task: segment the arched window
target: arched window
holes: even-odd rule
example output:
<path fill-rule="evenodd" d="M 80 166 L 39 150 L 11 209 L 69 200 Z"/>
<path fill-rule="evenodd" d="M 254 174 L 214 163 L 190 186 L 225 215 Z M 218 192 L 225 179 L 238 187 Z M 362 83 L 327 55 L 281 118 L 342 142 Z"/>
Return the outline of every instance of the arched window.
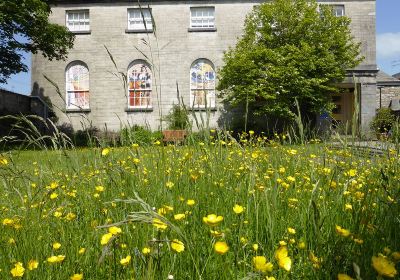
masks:
<path fill-rule="evenodd" d="M 66 109 L 89 109 L 89 71 L 87 66 L 83 62 L 77 61 L 69 64 L 66 70 L 66 89 L 67 93 L 66 100 Z"/>
<path fill-rule="evenodd" d="M 147 64 L 143 61 L 139 60 L 132 63 L 128 71 L 128 108 L 151 108 L 152 80 L 152 74 L 151 70 Z"/>
<path fill-rule="evenodd" d="M 192 65 L 190 72 L 191 83 L 190 84 L 190 103 L 192 108 L 215 108 L 215 72 L 214 68 L 212 64 L 209 60 L 203 59 L 197 59 Z"/>

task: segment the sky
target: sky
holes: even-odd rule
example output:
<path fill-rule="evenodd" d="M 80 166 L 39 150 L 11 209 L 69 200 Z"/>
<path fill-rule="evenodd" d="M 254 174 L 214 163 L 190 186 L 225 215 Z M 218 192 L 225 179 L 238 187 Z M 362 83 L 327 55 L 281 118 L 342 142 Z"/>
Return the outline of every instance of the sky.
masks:
<path fill-rule="evenodd" d="M 376 0 L 376 21 L 377 43 L 377 63 L 379 68 L 390 75 L 400 72 L 400 18 L 399 14 L 400 8 L 400 0 Z M 12 76 L 7 82 L 7 84 L 1 85 L 0 83 L 0 87 L 11 91 L 23 94 L 30 94 L 31 88 L 31 79 L 30 72 L 26 73 L 22 73 Z M 24 63 L 28 64 L 29 70 L 31 67 L 31 54 L 24 54 Z"/>

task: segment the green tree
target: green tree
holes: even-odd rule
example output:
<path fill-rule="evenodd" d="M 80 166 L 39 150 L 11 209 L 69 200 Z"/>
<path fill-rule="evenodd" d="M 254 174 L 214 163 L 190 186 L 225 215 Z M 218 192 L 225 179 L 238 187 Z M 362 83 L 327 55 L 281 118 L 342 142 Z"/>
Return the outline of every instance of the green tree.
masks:
<path fill-rule="evenodd" d="M 5 83 L 7 79 L 10 75 L 22 72 L 27 72 L 28 68 L 22 61 L 23 52 L 30 52 L 35 54 L 39 51 L 50 60 L 54 59 L 59 60 L 66 58 L 68 50 L 73 47 L 74 35 L 68 31 L 66 27 L 50 23 L 48 19 L 51 12 L 50 5 L 52 1 L 48 0 L 0 0 L 0 83 Z"/>
<path fill-rule="evenodd" d="M 360 43 L 355 43 L 350 30 L 350 19 L 346 17 L 336 17 L 329 5 L 320 5 L 314 0 L 275 0 L 271 2 L 262 4 L 254 9 L 245 20 L 244 34 L 237 43 L 236 47 L 228 50 L 224 56 L 224 64 L 219 73 L 220 80 L 218 86 L 222 96 L 233 107 L 246 104 L 249 111 L 258 116 L 292 122 L 297 112 L 296 99 L 304 116 L 313 117 L 317 114 L 331 110 L 332 106 L 329 94 L 338 91 L 335 84 L 339 83 L 345 78 L 346 70 L 356 67 L 363 59 L 360 55 Z"/>

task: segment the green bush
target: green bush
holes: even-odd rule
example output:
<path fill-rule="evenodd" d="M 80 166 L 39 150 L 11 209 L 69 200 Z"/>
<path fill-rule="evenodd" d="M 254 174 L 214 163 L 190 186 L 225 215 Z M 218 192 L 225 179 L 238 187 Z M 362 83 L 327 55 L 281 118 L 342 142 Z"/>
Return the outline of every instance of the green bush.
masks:
<path fill-rule="evenodd" d="M 165 118 L 168 124 L 168 128 L 172 130 L 184 130 L 188 128 L 189 126 L 189 122 L 188 113 L 187 109 L 183 106 L 179 105 L 173 105 L 173 107 L 170 112 Z"/>
<path fill-rule="evenodd" d="M 120 142 L 122 146 L 125 146 L 130 145 L 136 143 L 136 144 L 145 145 L 149 145 L 158 140 L 162 140 L 162 133 L 158 131 L 154 132 L 151 131 L 151 130 L 141 126 L 135 125 L 134 126 L 121 129 L 120 134 Z"/>
<path fill-rule="evenodd" d="M 371 123 L 371 129 L 378 133 L 388 133 L 391 129 L 393 125 L 393 124 L 396 120 L 395 116 L 389 108 L 382 108 L 377 111 L 376 115 Z"/>

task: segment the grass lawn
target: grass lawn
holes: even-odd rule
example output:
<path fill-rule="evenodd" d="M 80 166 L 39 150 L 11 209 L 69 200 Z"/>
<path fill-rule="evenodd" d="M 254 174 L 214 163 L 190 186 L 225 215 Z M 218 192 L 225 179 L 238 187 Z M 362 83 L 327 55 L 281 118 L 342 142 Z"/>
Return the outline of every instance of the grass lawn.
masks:
<path fill-rule="evenodd" d="M 380 157 L 361 157 L 343 149 L 332 150 L 323 144 L 300 146 L 263 145 L 255 138 L 243 145 L 221 142 L 213 144 L 183 147 L 161 146 L 61 151 L 32 151 L 3 153 L 0 157 L 0 279 L 90 279 L 338 279 L 356 279 L 358 273 L 362 279 L 375 279 L 379 277 L 398 277 L 400 254 L 400 213 L 399 209 L 400 161 L 397 152 L 391 151 Z"/>

